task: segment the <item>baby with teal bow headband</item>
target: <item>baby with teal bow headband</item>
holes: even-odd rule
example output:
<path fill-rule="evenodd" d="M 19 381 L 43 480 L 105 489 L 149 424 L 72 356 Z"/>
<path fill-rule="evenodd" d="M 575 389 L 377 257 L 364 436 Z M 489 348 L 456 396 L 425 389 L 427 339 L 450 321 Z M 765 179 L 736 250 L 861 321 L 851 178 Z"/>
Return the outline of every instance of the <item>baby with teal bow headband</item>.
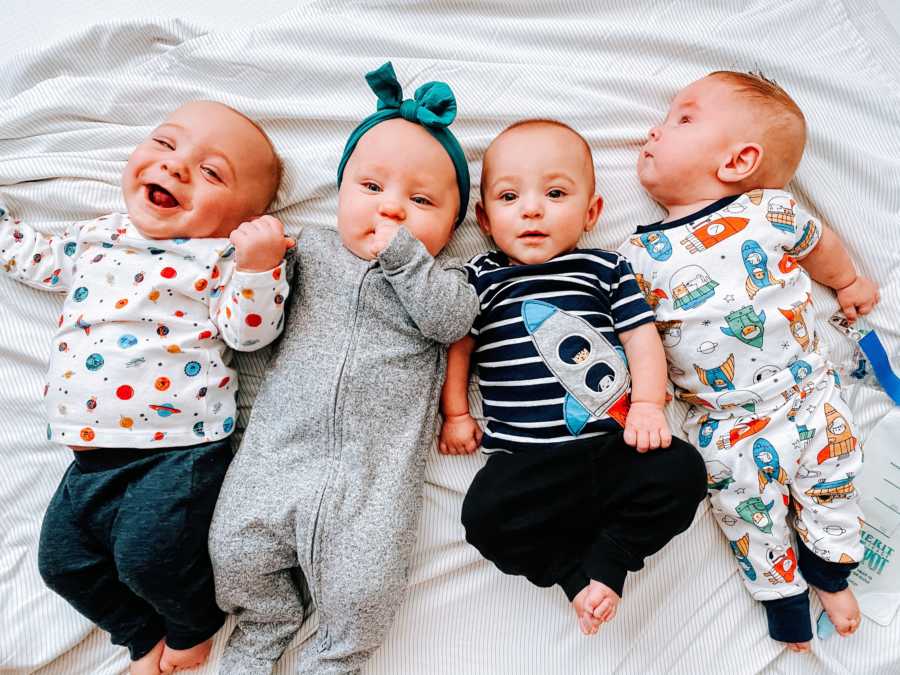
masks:
<path fill-rule="evenodd" d="M 435 81 L 424 85 L 406 102 L 389 63 L 366 76 L 379 98 L 378 111 L 364 120 L 349 138 L 340 165 L 337 229 L 305 227 L 297 239 L 292 288 L 293 304 L 243 439 L 220 495 L 210 539 L 218 602 L 238 619 L 219 666 L 223 675 L 267 673 L 309 614 L 311 598 L 315 598 L 319 622 L 317 638 L 306 641 L 299 659 L 305 672 L 356 672 L 384 638 L 404 595 L 424 482 L 425 455 L 432 446 L 440 391 L 446 367 L 446 346 L 467 334 L 478 310 L 478 299 L 460 263 L 435 259 L 466 212 L 470 181 L 463 152 L 448 128 L 457 107 L 449 86 Z"/>
<path fill-rule="evenodd" d="M 364 119 L 353 131 L 347 141 L 338 167 L 337 182 L 339 189 L 342 184 L 346 167 L 360 140 L 366 133 L 383 122 L 399 118 L 422 127 L 443 147 L 452 162 L 459 196 L 459 205 L 455 220 L 456 226 L 464 219 L 469 201 L 470 179 L 467 162 L 461 146 L 449 128 L 456 116 L 457 106 L 453 92 L 446 83 L 433 81 L 420 86 L 415 92 L 413 99 L 403 99 L 401 85 L 397 79 L 391 63 L 387 62 L 377 69 L 368 73 L 365 78 L 378 98 L 377 111 Z M 397 148 L 408 153 L 413 149 L 401 146 Z"/>

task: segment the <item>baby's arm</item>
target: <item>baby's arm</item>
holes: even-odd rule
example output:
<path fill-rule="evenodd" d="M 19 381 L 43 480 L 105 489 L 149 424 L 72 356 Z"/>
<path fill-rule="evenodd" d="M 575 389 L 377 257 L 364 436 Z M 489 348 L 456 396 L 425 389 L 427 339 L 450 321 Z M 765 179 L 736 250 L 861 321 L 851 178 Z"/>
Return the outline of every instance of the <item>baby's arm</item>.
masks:
<path fill-rule="evenodd" d="M 13 218 L 0 206 L 0 265 L 8 274 L 24 284 L 42 290 L 57 292 L 66 292 L 70 286 L 76 257 L 78 222 L 60 236 L 46 235 L 41 234 L 25 223 Z"/>
<path fill-rule="evenodd" d="M 413 321 L 424 336 L 443 344 L 451 344 L 467 334 L 478 312 L 478 300 L 474 290 L 469 284 L 462 267 L 442 266 L 428 253 L 423 244 L 405 229 L 400 227 L 387 247 L 380 251 L 378 258 L 387 279 L 397 294 L 401 303 Z"/>
<path fill-rule="evenodd" d="M 631 405 L 626 421 L 624 436 L 625 442 L 637 448 L 638 452 L 645 452 L 650 449 L 669 446 L 671 442 L 671 434 L 663 412 L 665 403 L 667 374 L 666 361 L 662 344 L 654 323 L 645 323 L 631 330 L 623 332 L 619 336 L 627 357 L 632 382 Z"/>
<path fill-rule="evenodd" d="M 855 266 L 846 249 L 836 234 L 826 226 L 821 225 L 821 233 L 819 241 L 807 255 L 799 261 L 814 280 L 836 290 L 837 300 L 848 320 L 852 322 L 860 315 L 869 314 L 880 298 L 878 287 L 873 281 L 857 274 Z"/>
<path fill-rule="evenodd" d="M 286 249 L 294 245 L 293 239 L 285 237 L 282 223 L 269 215 L 240 225 L 230 236 L 235 252 L 233 257 L 219 260 L 224 285 L 214 301 L 210 302 L 210 313 L 227 345 L 233 349 L 241 351 L 252 351 L 266 346 L 278 336 L 283 327 L 284 303 L 290 290 L 286 281 L 284 256 Z"/>
<path fill-rule="evenodd" d="M 439 439 L 439 451 L 443 454 L 469 454 L 475 451 L 481 442 L 482 432 L 469 412 L 468 397 L 468 389 L 471 354 L 475 346 L 475 340 L 470 336 L 466 336 L 449 347 L 446 378 L 442 389 L 441 402 L 443 421 Z"/>

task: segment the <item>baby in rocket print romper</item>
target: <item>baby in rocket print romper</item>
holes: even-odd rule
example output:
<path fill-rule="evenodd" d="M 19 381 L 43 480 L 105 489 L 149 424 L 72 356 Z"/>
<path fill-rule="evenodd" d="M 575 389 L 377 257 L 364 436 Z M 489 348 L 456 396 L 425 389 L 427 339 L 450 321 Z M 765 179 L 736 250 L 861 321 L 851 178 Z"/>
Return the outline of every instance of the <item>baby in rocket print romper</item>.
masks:
<path fill-rule="evenodd" d="M 236 374 L 229 364 L 229 348 L 248 352 L 269 344 L 281 331 L 285 298 L 284 253 L 290 244 L 279 221 L 264 214 L 279 185 L 279 161 L 267 137 L 251 120 L 229 107 L 209 101 L 193 101 L 176 110 L 132 152 L 121 178 L 126 211 L 75 224 L 63 236 L 44 236 L 10 216 L 0 221 L 0 261 L 11 276 L 37 289 L 66 293 L 52 345 L 45 394 L 49 440 L 73 447 L 74 457 L 43 518 L 38 565 L 46 584 L 130 651 L 132 674 L 157 673 L 192 667 L 206 659 L 213 635 L 225 620 L 215 601 L 206 537 L 219 489 L 232 456 L 228 439 L 234 427 Z"/>
<path fill-rule="evenodd" d="M 846 578 L 861 558 L 859 497 L 852 481 L 862 466 L 862 454 L 836 371 L 819 352 L 811 308 L 811 278 L 836 290 L 839 304 L 850 320 L 870 311 L 879 298 L 875 283 L 859 275 L 838 237 L 805 211 L 783 187 L 790 180 L 803 154 L 806 121 L 797 105 L 781 88 L 760 76 L 720 71 L 691 84 L 677 94 L 664 121 L 651 129 L 637 164 L 641 185 L 669 212 L 666 220 L 639 228 L 619 250 L 631 259 L 636 278 L 653 307 L 678 396 L 692 405 L 684 429 L 705 458 L 713 513 L 728 540 L 750 594 L 765 605 L 770 635 L 796 651 L 808 651 L 811 638 L 807 585 L 813 586 L 838 633 L 847 636 L 858 627 L 861 613 Z M 789 522 L 798 536 L 794 546 Z"/>

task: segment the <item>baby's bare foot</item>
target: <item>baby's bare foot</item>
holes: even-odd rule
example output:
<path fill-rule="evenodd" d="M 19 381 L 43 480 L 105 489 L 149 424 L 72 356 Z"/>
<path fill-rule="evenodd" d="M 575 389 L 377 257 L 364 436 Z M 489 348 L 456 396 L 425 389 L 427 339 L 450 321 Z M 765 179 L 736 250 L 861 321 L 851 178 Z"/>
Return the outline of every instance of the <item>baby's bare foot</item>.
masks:
<path fill-rule="evenodd" d="M 799 653 L 806 653 L 811 651 L 810 642 L 800 642 L 796 643 L 785 643 L 787 648 L 792 651 Z"/>
<path fill-rule="evenodd" d="M 164 672 L 170 672 L 179 670 L 192 669 L 202 665 L 207 659 L 211 650 L 212 644 L 212 638 L 203 642 L 188 649 L 182 650 L 173 649 L 166 645 L 160 661 L 160 669 Z"/>
<path fill-rule="evenodd" d="M 131 662 L 129 670 L 130 675 L 161 675 L 160 661 L 164 650 L 165 644 L 164 640 L 160 640 L 153 648 L 153 649 L 141 658 Z"/>
<path fill-rule="evenodd" d="M 851 589 L 847 586 L 844 590 L 832 593 L 814 587 L 814 589 L 837 633 L 844 637 L 851 635 L 859 626 L 861 618 L 859 605 Z"/>
<path fill-rule="evenodd" d="M 581 591 L 572 603 L 579 617 L 579 622 L 583 633 L 587 635 L 595 634 L 599 629 L 602 623 L 608 622 L 614 618 L 620 598 L 614 591 L 604 584 L 595 580 L 591 580 L 590 584 Z"/>

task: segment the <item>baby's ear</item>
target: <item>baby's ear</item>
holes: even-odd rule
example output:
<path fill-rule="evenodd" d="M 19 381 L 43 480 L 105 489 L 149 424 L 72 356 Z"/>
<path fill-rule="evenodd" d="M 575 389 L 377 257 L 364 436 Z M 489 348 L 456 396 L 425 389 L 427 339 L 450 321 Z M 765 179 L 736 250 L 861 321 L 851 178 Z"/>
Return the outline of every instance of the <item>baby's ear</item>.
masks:
<path fill-rule="evenodd" d="M 591 199 L 585 217 L 585 222 L 584 231 L 586 232 L 592 230 L 595 226 L 604 206 L 604 202 L 602 196 L 599 194 L 595 194 Z"/>
<path fill-rule="evenodd" d="M 733 147 L 731 153 L 719 167 L 717 171 L 717 177 L 722 181 L 728 183 L 742 182 L 750 178 L 760 168 L 764 152 L 761 145 L 754 143 L 744 143 Z"/>
<path fill-rule="evenodd" d="M 488 236 L 491 236 L 491 232 L 490 223 L 488 217 L 481 201 L 478 201 L 475 206 L 476 218 L 480 228 L 483 233 Z"/>

